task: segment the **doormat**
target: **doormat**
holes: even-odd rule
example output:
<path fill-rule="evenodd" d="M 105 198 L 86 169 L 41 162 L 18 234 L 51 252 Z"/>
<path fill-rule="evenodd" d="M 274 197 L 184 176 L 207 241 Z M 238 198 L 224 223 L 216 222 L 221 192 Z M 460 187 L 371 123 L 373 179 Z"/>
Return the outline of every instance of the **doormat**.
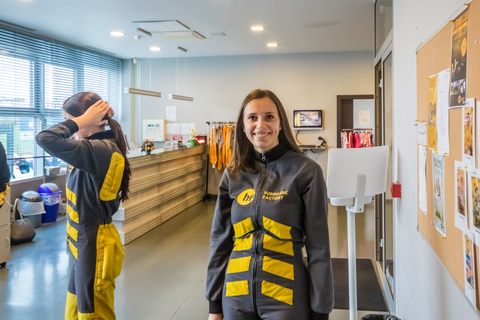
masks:
<path fill-rule="evenodd" d="M 356 263 L 357 273 L 357 310 L 376 311 L 382 311 L 387 312 L 387 306 L 371 260 L 367 259 L 357 259 Z M 349 294 L 348 271 L 348 259 L 336 258 L 332 258 L 332 262 L 334 282 L 334 292 L 335 296 L 334 303 L 334 309 L 349 309 Z"/>

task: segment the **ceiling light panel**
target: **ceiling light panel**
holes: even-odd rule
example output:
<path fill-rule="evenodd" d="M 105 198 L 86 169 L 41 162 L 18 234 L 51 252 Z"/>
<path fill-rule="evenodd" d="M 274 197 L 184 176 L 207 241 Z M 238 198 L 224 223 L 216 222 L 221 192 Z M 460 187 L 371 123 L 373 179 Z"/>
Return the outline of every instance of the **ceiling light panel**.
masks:
<path fill-rule="evenodd" d="M 259 25 L 257 26 L 252 26 L 251 29 L 253 31 L 263 31 L 264 29 L 264 27 Z"/>
<path fill-rule="evenodd" d="M 276 47 L 279 45 L 277 43 L 271 42 L 272 43 L 267 43 L 267 46 L 270 47 Z"/>
<path fill-rule="evenodd" d="M 114 37 L 123 37 L 125 34 L 123 32 L 119 31 L 114 31 L 110 32 L 110 35 Z"/>
<path fill-rule="evenodd" d="M 150 46 L 150 51 L 154 51 L 157 52 L 161 51 L 161 48 L 157 46 L 152 46 L 151 48 Z"/>
<path fill-rule="evenodd" d="M 181 22 L 177 20 L 153 20 L 151 21 L 132 21 L 132 23 L 153 33 L 157 32 L 180 31 L 187 31 L 191 29 Z"/>

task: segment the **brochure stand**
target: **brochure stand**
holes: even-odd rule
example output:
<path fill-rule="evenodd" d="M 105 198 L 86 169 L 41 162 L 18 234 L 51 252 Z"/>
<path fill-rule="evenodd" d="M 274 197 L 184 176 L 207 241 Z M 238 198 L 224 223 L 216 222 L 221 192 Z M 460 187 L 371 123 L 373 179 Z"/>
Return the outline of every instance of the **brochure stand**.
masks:
<path fill-rule="evenodd" d="M 356 268 L 355 220 L 355 214 L 364 212 L 364 204 L 370 203 L 374 195 L 385 193 L 387 177 L 389 146 L 378 147 L 351 149 L 330 149 L 328 156 L 327 185 L 327 194 L 331 204 L 334 206 L 346 206 L 347 212 L 348 246 L 349 293 L 349 308 L 350 320 L 357 320 L 357 291 Z"/>

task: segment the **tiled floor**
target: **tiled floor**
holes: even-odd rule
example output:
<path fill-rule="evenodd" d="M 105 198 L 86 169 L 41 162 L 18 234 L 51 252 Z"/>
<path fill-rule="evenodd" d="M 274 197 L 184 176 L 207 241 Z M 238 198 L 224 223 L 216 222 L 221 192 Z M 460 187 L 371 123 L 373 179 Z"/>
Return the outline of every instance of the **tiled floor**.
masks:
<path fill-rule="evenodd" d="M 122 273 L 118 279 L 115 294 L 115 307 L 118 320 L 187 320 L 208 319 L 208 305 L 205 299 L 205 283 L 209 246 L 209 234 L 215 201 L 206 201 L 198 204 L 134 241 L 125 247 L 126 257 Z M 37 235 L 34 242 L 13 247 L 11 260 L 7 262 L 6 268 L 0 269 L 0 320 L 63 319 L 69 265 L 70 261 L 65 240 L 65 227 L 66 221 L 63 216 L 55 223 L 43 225 L 36 229 Z M 341 320 L 348 319 L 348 310 L 333 310 L 330 320 Z M 332 256 L 336 250 L 341 245 L 332 243 Z M 374 312 L 358 312 L 358 320 L 364 315 Z M 331 230 L 336 230 L 337 226 L 330 226 Z"/>

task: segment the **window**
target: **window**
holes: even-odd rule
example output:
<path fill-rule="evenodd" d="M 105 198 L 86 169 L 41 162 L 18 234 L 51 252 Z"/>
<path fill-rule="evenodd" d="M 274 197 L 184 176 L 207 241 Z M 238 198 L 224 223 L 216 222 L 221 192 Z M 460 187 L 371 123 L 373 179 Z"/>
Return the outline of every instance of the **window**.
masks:
<path fill-rule="evenodd" d="M 83 91 L 92 91 L 100 95 L 104 99 L 115 109 L 121 107 L 121 60 L 116 58 L 85 50 L 66 44 L 19 32 L 12 29 L 0 29 L 0 140 L 5 147 L 13 181 L 43 175 L 43 168 L 50 165 L 59 166 L 65 171 L 66 163 L 47 154 L 35 142 L 35 137 L 38 132 L 63 120 L 63 102 L 73 94 Z M 115 110 L 115 114 L 120 114 L 120 110 Z"/>

